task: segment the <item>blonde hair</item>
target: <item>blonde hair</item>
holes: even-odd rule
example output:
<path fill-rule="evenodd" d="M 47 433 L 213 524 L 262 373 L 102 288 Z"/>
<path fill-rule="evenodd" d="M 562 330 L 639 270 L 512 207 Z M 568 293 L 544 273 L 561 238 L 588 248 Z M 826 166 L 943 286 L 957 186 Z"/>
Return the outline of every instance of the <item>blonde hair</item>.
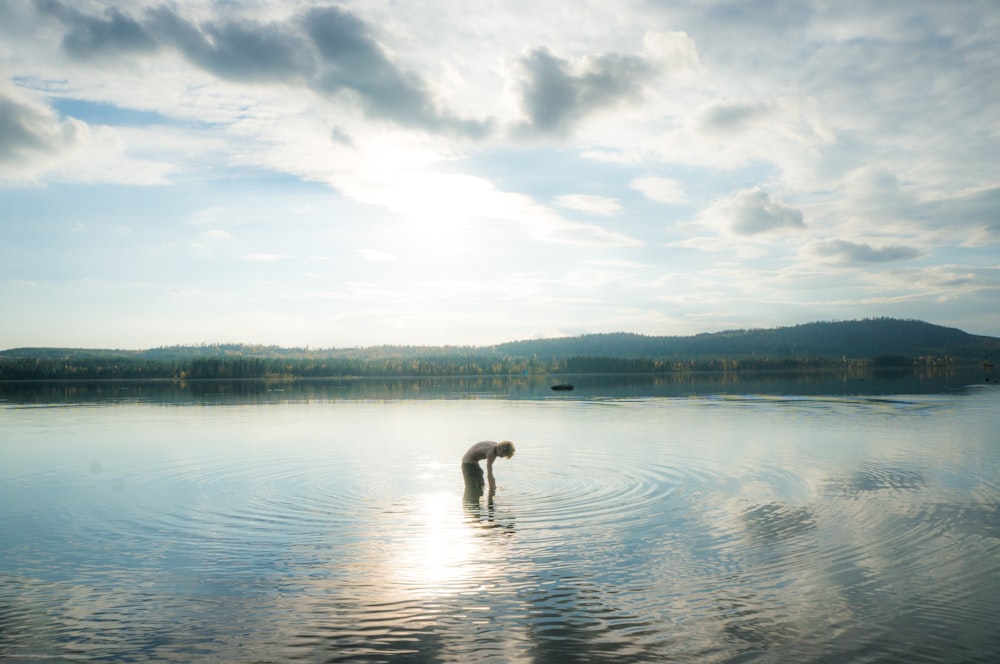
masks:
<path fill-rule="evenodd" d="M 503 441 L 498 444 L 496 449 L 497 455 L 502 457 L 509 458 L 513 456 L 515 452 L 515 448 L 514 444 L 510 441 Z"/>

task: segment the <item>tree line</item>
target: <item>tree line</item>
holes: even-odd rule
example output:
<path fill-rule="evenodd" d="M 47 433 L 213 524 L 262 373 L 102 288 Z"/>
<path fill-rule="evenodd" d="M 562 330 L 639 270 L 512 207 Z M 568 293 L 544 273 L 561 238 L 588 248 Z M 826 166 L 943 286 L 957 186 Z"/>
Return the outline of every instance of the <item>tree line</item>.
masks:
<path fill-rule="evenodd" d="M 846 366 L 896 367 L 985 362 L 1000 355 L 1000 339 L 975 335 L 919 321 L 878 318 L 853 321 L 816 323 L 766 330 L 739 330 L 682 337 L 658 337 L 621 333 L 523 341 L 484 347 L 460 346 L 377 346 L 365 348 L 317 349 L 238 344 L 206 344 L 127 351 L 80 349 L 31 348 L 0 351 L 0 380 L 74 379 L 83 380 L 128 379 L 226 379 L 464 376 L 578 373 L 653 373 L 687 371 L 794 370 Z"/>
<path fill-rule="evenodd" d="M 920 321 L 888 318 L 870 318 L 855 321 L 818 322 L 771 329 L 741 329 L 687 336 L 650 336 L 628 333 L 593 334 L 563 339 L 543 339 L 511 342 L 495 347 L 500 352 L 518 355 L 545 355 L 636 358 L 705 359 L 712 357 L 738 358 L 760 356 L 771 358 L 872 358 L 878 356 L 926 357 L 931 356 L 972 356 L 997 353 L 1000 348 L 1000 339 L 969 334 L 963 331 Z"/>
<path fill-rule="evenodd" d="M 913 358 L 889 355 L 862 359 L 834 358 L 722 358 L 675 360 L 602 357 L 540 358 L 405 358 L 349 359 L 210 357 L 181 360 L 157 360 L 120 357 L 63 358 L 0 358 L 0 380 L 90 380 L 157 379 L 163 380 L 328 378 L 523 375 L 599 373 L 660 373 L 694 371 L 805 370 L 853 366 L 892 367 L 921 366 L 949 363 L 948 358 L 934 357 Z"/>

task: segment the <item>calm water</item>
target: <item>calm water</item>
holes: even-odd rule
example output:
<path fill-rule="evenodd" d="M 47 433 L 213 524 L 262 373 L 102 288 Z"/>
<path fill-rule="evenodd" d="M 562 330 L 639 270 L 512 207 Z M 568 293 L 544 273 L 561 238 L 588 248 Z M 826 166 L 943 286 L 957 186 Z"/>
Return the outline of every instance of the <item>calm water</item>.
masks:
<path fill-rule="evenodd" d="M 979 375 L 702 377 L 668 380 L 580 377 L 573 393 L 553 393 L 540 381 L 501 380 L 169 385 L 140 384 L 0 386 L 0 660 L 215 661 L 636 661 L 872 661 L 983 662 L 1000 660 L 1000 388 Z M 467 445 L 485 439 L 516 441 L 517 454 L 496 464 L 498 490 L 494 502 L 464 503 L 459 460 Z"/>

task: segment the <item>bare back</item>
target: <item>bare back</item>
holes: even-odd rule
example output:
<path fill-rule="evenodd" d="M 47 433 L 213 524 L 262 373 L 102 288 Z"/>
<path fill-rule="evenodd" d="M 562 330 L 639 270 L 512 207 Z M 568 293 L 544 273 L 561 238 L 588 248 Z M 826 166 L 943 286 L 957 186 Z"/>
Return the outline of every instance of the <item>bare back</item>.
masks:
<path fill-rule="evenodd" d="M 492 441 L 481 441 L 471 446 L 462 458 L 462 463 L 477 463 L 481 460 L 486 459 L 490 461 L 496 457 L 496 451 L 497 443 Z"/>

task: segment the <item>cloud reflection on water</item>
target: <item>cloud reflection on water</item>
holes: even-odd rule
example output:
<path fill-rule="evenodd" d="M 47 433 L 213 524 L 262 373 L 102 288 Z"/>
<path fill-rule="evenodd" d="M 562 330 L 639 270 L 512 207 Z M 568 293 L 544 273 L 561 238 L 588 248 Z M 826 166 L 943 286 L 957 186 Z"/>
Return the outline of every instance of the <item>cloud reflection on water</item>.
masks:
<path fill-rule="evenodd" d="M 1000 653 L 994 625 L 1000 574 L 1000 461 L 992 437 L 998 423 L 994 391 L 918 399 L 641 399 L 592 402 L 472 400 L 303 404 L 191 409 L 143 405 L 89 409 L 83 418 L 65 408 L 40 415 L 27 409 L 5 411 L 0 433 L 16 434 L 0 451 L 19 463 L 0 465 L 0 655 L 186 661 L 193 659 L 269 660 L 555 661 L 616 660 L 732 661 L 757 656 L 778 660 L 861 659 L 939 660 L 954 652 L 985 659 Z M 523 444 L 516 463 L 503 467 L 496 498 L 463 503 L 457 458 L 468 441 L 441 431 L 503 428 Z"/>

